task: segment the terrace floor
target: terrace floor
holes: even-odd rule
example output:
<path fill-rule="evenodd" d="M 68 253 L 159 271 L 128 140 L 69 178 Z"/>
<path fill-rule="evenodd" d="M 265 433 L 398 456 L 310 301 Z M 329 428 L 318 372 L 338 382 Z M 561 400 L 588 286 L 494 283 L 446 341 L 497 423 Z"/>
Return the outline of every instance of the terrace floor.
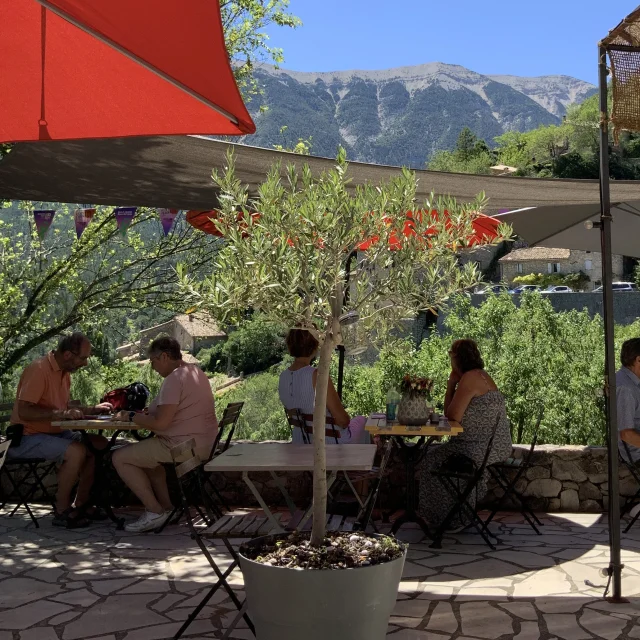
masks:
<path fill-rule="evenodd" d="M 623 590 L 630 603 L 614 605 L 602 600 L 604 581 L 599 571 L 608 564 L 606 522 L 604 516 L 583 514 L 544 515 L 544 535 L 538 536 L 515 514 L 501 514 L 494 528 L 503 542 L 494 553 L 472 532 L 448 537 L 441 550 L 431 550 L 418 529 L 405 529 L 401 536 L 412 544 L 388 632 L 393 640 L 468 640 L 473 639 L 564 640 L 640 638 L 640 524 L 623 537 Z M 46 516 L 36 530 L 24 516 L 0 517 L 0 640 L 152 640 L 170 638 L 201 598 L 213 573 L 183 525 L 168 527 L 162 535 L 118 533 L 111 524 L 73 531 L 52 527 Z M 219 638 L 236 613 L 226 594 L 219 593 L 186 632 L 185 638 Z M 242 576 L 238 570 L 230 578 L 234 589 L 243 592 Z M 253 637 L 242 625 L 231 636 L 238 639 Z M 218 547 L 215 555 L 224 565 L 230 558 Z M 597 585 L 597 589 L 584 584 L 586 579 Z"/>

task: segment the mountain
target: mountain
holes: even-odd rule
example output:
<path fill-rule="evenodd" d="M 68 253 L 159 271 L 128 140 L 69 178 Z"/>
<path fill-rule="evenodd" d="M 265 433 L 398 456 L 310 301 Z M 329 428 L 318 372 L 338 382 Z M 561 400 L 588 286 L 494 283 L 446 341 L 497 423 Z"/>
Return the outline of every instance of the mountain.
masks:
<path fill-rule="evenodd" d="M 248 144 L 267 147 L 277 144 L 292 146 L 300 139 L 312 138 L 312 154 L 333 157 L 339 144 L 347 149 L 349 160 L 423 168 L 428 158 L 437 150 L 453 148 L 460 130 L 466 125 L 478 136 L 491 143 L 496 136 L 511 130 L 526 131 L 540 126 L 559 123 L 569 104 L 581 101 L 596 91 L 594 85 L 566 76 L 548 76 L 533 78 L 482 75 L 460 66 L 437 63 L 375 71 L 299 72 L 260 66 L 255 75 L 265 94 L 247 103 L 257 126 L 257 133 L 242 140 Z M 260 112 L 262 105 L 268 106 L 268 110 Z M 279 130 L 286 125 L 284 136 Z"/>

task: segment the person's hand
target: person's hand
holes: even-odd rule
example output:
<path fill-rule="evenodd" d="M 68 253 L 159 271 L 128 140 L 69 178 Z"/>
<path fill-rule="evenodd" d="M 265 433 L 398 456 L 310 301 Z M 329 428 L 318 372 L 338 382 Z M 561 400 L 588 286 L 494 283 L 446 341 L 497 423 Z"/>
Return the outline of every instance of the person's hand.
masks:
<path fill-rule="evenodd" d="M 63 411 L 62 416 L 62 420 L 79 420 L 83 419 L 84 415 L 82 409 L 73 408 L 71 409 L 67 409 Z"/>
<path fill-rule="evenodd" d="M 459 383 L 460 379 L 460 375 L 454 370 L 452 370 L 449 376 L 448 383 L 449 386 L 455 386 Z"/>
<path fill-rule="evenodd" d="M 93 408 L 96 414 L 105 414 L 112 413 L 113 411 L 113 405 L 108 402 L 104 402 L 97 405 Z"/>
<path fill-rule="evenodd" d="M 123 411 L 118 411 L 112 418 L 113 421 L 122 422 L 129 422 L 129 412 L 127 411 L 121 410 Z"/>

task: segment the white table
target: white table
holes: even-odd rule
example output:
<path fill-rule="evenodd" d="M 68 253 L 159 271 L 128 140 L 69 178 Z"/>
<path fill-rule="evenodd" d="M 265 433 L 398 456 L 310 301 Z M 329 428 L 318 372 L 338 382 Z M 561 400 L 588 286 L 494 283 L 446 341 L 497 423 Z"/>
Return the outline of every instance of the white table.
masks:
<path fill-rule="evenodd" d="M 284 484 L 275 472 L 292 472 L 313 471 L 313 446 L 306 444 L 270 443 L 268 444 L 237 444 L 207 463 L 204 467 L 206 471 L 219 472 L 241 472 L 244 481 L 273 525 L 283 531 L 281 526 L 270 510 L 249 476 L 249 472 L 269 472 L 284 497 L 288 507 L 293 514 L 296 508 Z M 330 474 L 327 482 L 328 490 L 335 480 L 339 472 L 356 471 L 368 471 L 372 469 L 376 449 L 376 445 L 344 445 L 326 444 L 326 469 Z M 308 519 L 306 514 L 301 523 Z"/>

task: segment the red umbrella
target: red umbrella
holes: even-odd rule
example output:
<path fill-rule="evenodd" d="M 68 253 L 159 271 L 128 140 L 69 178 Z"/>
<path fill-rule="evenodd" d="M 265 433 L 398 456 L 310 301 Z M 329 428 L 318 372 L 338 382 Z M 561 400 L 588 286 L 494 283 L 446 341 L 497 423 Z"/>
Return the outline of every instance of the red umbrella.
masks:
<path fill-rule="evenodd" d="M 157 135 L 210 134 L 238 135 L 255 132 L 255 127 L 244 105 L 233 76 L 225 46 L 218 0 L 40 0 L 0 0 L 0 59 L 3 63 L 0 78 L 0 142 Z"/>
<path fill-rule="evenodd" d="M 469 240 L 470 247 L 487 243 L 498 237 L 498 227 L 500 223 L 497 219 L 478 213 L 472 222 L 473 232 Z M 202 211 L 195 210 L 187 212 L 186 221 L 194 227 L 208 234 L 222 236 L 212 220 L 216 218 L 217 214 L 216 210 Z M 407 213 L 407 219 L 404 224 L 403 235 L 408 238 L 415 235 L 412 211 Z M 372 236 L 371 238 L 360 243 L 356 249 L 363 251 L 367 250 L 379 240 L 379 236 Z M 393 232 L 389 239 L 389 249 L 398 250 L 402 245 L 402 240 Z M 445 227 L 450 229 L 453 224 L 450 220 L 446 211 Z M 432 211 L 431 216 L 435 223 L 439 219 L 437 211 Z M 253 213 L 252 217 L 259 218 L 259 213 Z"/>

